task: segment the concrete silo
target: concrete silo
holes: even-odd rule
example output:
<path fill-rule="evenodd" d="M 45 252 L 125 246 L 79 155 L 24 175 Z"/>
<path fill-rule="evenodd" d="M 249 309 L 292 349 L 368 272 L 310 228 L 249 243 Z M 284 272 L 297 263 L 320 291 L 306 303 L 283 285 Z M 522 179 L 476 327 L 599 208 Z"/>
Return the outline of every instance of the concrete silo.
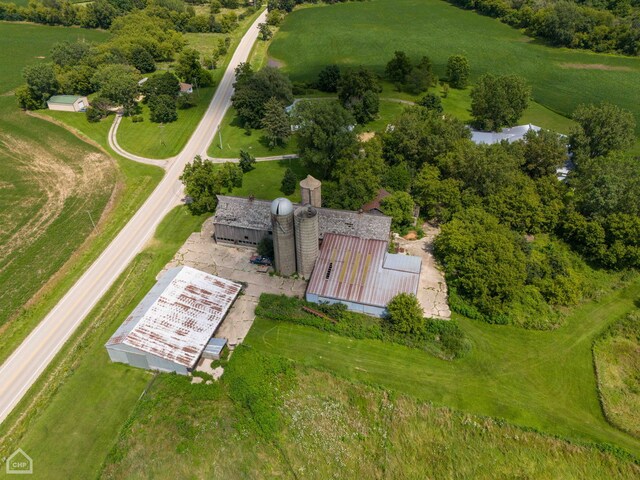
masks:
<path fill-rule="evenodd" d="M 294 214 L 295 230 L 296 255 L 297 271 L 299 275 L 307 279 L 311 276 L 319 251 L 319 226 L 317 209 L 310 205 L 305 205 L 296 209 Z"/>
<path fill-rule="evenodd" d="M 321 207 L 321 182 L 310 175 L 309 175 L 300 182 L 302 204 L 309 204 L 314 207 L 319 208 Z"/>
<path fill-rule="evenodd" d="M 293 275 L 296 271 L 296 258 L 294 224 L 294 210 L 291 201 L 285 198 L 276 198 L 271 205 L 271 219 L 273 235 L 274 257 L 275 268 L 276 272 L 282 275 L 287 276 Z"/>

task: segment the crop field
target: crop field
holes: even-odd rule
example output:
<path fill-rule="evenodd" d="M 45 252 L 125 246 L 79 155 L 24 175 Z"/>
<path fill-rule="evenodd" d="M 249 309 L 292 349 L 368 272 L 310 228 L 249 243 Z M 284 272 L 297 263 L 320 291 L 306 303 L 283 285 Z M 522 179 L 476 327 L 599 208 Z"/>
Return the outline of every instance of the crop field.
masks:
<path fill-rule="evenodd" d="M 134 307 L 155 283 L 155 277 L 191 233 L 198 230 L 203 218 L 190 215 L 183 206 L 170 212 L 158 227 L 152 244 L 136 257 L 83 323 L 72 339 L 58 355 L 45 375 L 35 384 L 30 393 L 3 424 L 0 430 L 0 459 L 20 446 L 31 455 L 40 478 L 95 478 L 106 455 L 112 447 L 123 424 L 130 415 L 145 387 L 153 377 L 149 372 L 121 365 L 112 364 L 109 360 L 104 344 Z M 4 468 L 1 468 L 0 478 L 4 478 Z M 57 472 L 49 477 L 43 472 Z M 16 423 L 19 415 L 26 416 Z M 26 407 L 33 400 L 33 408 Z"/>
<path fill-rule="evenodd" d="M 292 478 L 319 479 L 494 478 L 559 478 L 568 479 L 595 478 L 632 478 L 640 472 L 640 467 L 627 460 L 533 432 L 528 432 L 501 422 L 432 406 L 409 397 L 354 383 L 317 370 L 293 367 L 289 373 L 290 381 L 281 388 L 278 377 L 262 380 L 260 393 L 274 399 L 254 422 L 272 428 L 271 434 L 265 434 L 250 420 L 252 413 L 230 399 L 229 390 L 233 391 L 232 382 L 225 376 L 220 383 L 192 385 L 183 377 L 160 375 L 138 406 L 104 465 L 101 479 L 135 478 L 142 469 L 149 478 Z M 231 362 L 252 363 L 255 351 L 244 349 L 233 354 Z M 263 355 L 259 360 L 271 364 L 275 358 Z"/>
<path fill-rule="evenodd" d="M 323 66 L 334 63 L 343 66 L 364 66 L 383 74 L 385 65 L 395 50 L 403 50 L 411 57 L 429 56 L 438 75 L 444 77 L 447 58 L 452 54 L 463 53 L 470 59 L 473 79 L 484 73 L 510 74 L 515 73 L 524 76 L 532 84 L 534 100 L 553 111 L 569 116 L 578 104 L 608 100 L 634 112 L 640 128 L 640 59 L 548 47 L 496 20 L 457 8 L 441 0 L 372 0 L 367 2 L 353 2 L 336 5 L 301 9 L 288 16 L 269 47 L 269 55 L 283 63 L 285 71 L 296 81 L 312 81 Z"/>
<path fill-rule="evenodd" d="M 6 324 L 19 310 L 71 256 L 94 230 L 93 222 L 99 221 L 116 185 L 117 173 L 115 162 L 101 151 L 70 134 L 60 127 L 24 114 L 17 109 L 13 95 L 7 94 L 0 98 L 0 245 L 0 332 L 5 333 Z M 0 24 L 0 65 L 0 91 L 6 92 L 20 83 L 20 71 L 23 66 L 47 55 L 52 42 L 81 37 L 97 39 L 106 38 L 104 33 L 61 28 L 11 24 Z"/>
<path fill-rule="evenodd" d="M 584 441 L 607 442 L 621 447 L 636 455 L 640 455 L 640 441 L 609 425 L 605 420 L 598 400 L 591 348 L 594 338 L 610 324 L 635 308 L 634 303 L 640 294 L 640 281 L 637 277 L 629 286 L 617 288 L 601 298 L 578 307 L 561 328 L 550 332 L 528 331 L 508 326 L 494 326 L 458 317 L 461 327 L 472 343 L 472 351 L 462 359 L 450 362 L 437 359 L 417 350 L 370 340 L 357 340 L 331 335 L 309 327 L 258 319 L 244 343 L 267 353 L 282 355 L 309 366 L 328 370 L 348 379 L 361 381 L 470 413 L 504 419 L 514 424 Z"/>

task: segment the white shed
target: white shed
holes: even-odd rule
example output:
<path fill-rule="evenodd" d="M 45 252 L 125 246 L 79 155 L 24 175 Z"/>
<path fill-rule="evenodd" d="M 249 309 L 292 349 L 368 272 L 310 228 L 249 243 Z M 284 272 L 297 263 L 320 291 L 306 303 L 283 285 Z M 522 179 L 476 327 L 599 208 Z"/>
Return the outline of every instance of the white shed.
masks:
<path fill-rule="evenodd" d="M 89 102 L 86 96 L 66 95 L 56 95 L 49 98 L 47 105 L 50 110 L 77 112 L 84 112 L 89 105 Z"/>

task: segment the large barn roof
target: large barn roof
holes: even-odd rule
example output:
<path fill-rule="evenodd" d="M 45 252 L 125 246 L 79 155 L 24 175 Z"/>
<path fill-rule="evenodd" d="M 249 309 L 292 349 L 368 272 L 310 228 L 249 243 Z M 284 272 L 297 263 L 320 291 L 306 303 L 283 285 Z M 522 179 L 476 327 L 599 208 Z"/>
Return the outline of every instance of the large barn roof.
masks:
<path fill-rule="evenodd" d="M 388 241 L 390 233 L 391 217 L 351 211 L 322 208 L 317 208 L 320 238 L 329 233 L 352 236 L 362 238 Z M 271 202 L 267 201 L 247 198 L 219 195 L 217 208 L 214 217 L 214 224 L 218 224 L 249 229 L 271 231 Z M 294 204 L 294 208 L 301 205 Z"/>
<path fill-rule="evenodd" d="M 230 281 L 186 266 L 170 269 L 155 285 L 118 329 L 106 344 L 107 347 L 122 344 L 129 346 L 190 368 L 194 366 L 203 350 L 226 314 L 241 289 L 241 285 Z"/>
<path fill-rule="evenodd" d="M 529 124 L 508 128 L 504 128 L 499 132 L 488 132 L 471 129 L 472 138 L 470 139 L 477 144 L 487 144 L 489 145 L 499 143 L 505 140 L 511 143 L 524 139 L 525 135 L 531 130 L 535 131 L 539 131 L 541 127 Z"/>
<path fill-rule="evenodd" d="M 379 240 L 368 240 L 331 234 L 326 234 L 308 286 L 307 294 L 354 303 L 376 306 L 384 308 L 399 293 L 417 293 L 422 261 L 420 257 L 392 254 L 387 253 L 387 242 Z"/>

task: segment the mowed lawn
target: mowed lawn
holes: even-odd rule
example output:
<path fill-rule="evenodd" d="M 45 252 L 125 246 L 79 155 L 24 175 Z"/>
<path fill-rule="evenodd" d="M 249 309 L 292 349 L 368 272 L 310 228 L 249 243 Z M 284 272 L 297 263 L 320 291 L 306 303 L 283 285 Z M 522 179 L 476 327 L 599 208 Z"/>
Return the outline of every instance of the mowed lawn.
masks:
<path fill-rule="evenodd" d="M 570 115 L 578 104 L 607 100 L 631 110 L 637 118 L 640 133 L 640 59 L 549 47 L 496 20 L 457 8 L 441 0 L 373 0 L 365 2 L 352 2 L 338 5 L 299 9 L 288 16 L 269 48 L 269 55 L 282 62 L 294 81 L 312 81 L 325 65 L 334 63 L 343 66 L 364 66 L 382 74 L 385 66 L 395 50 L 403 50 L 414 59 L 426 54 L 433 62 L 436 73 L 444 78 L 447 58 L 452 54 L 463 53 L 470 59 L 473 80 L 485 73 L 524 75 L 532 85 L 534 100 L 559 114 Z"/>
<path fill-rule="evenodd" d="M 325 333 L 312 328 L 260 319 L 255 322 L 245 343 L 260 350 L 285 356 L 309 366 L 328 370 L 346 378 L 378 385 L 428 401 L 472 413 L 505 419 L 514 424 L 574 439 L 614 444 L 640 457 L 640 441 L 612 427 L 605 421 L 598 401 L 591 348 L 593 340 L 602 329 L 634 308 L 634 303 L 640 295 L 640 280 L 636 279 L 632 284 L 599 300 L 579 307 L 564 326 L 553 332 L 528 331 L 516 327 L 493 326 L 459 317 L 460 324 L 473 343 L 471 354 L 461 360 L 449 362 L 438 359 L 418 350 L 371 340 L 356 340 Z"/>
<path fill-rule="evenodd" d="M 137 256 L 83 323 L 79 330 L 56 358 L 47 371 L 50 376 L 41 378 L 25 399 L 3 424 L 0 430 L 0 458 L 21 447 L 34 459 L 34 472 L 38 478 L 61 478 L 78 479 L 95 478 L 104 459 L 116 441 L 120 430 L 152 377 L 150 372 L 110 362 L 104 345 L 117 328 L 154 284 L 156 276 L 192 232 L 198 230 L 203 218 L 190 215 L 184 207 L 175 207 L 160 224 L 149 247 Z M 8 437 L 4 437 L 20 415 L 25 413 L 24 406 L 40 391 L 44 392 L 37 404 L 37 411 L 26 410 L 26 415 Z M 0 478 L 4 478 L 4 468 L 1 468 Z"/>

